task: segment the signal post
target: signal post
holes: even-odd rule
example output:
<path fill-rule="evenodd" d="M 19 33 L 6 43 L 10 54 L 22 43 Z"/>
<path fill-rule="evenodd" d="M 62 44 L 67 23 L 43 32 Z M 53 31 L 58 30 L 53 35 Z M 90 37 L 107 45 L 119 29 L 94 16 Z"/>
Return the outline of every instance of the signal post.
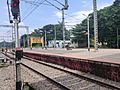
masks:
<path fill-rule="evenodd" d="M 16 47 L 15 52 L 16 53 L 15 58 L 16 72 L 16 90 L 21 90 L 21 84 L 22 86 L 21 77 L 21 65 L 20 67 L 21 59 L 23 54 L 21 53 L 23 52 L 21 48 L 20 49 L 19 35 L 18 29 L 18 25 L 20 21 L 19 17 L 20 19 L 20 14 L 19 5 L 20 1 L 18 0 L 11 0 L 11 12 L 14 20 L 13 21 L 14 25 L 15 37 L 15 49 Z"/>

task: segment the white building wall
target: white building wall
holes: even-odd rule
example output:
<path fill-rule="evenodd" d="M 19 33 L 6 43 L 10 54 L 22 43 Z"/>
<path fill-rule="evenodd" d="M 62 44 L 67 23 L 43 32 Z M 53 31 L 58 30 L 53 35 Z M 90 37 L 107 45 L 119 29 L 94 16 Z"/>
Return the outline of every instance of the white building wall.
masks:
<path fill-rule="evenodd" d="M 63 41 L 61 40 L 56 40 L 56 47 L 59 48 L 63 48 Z M 50 40 L 52 41 L 48 41 L 48 47 L 52 47 L 50 48 L 54 47 L 54 40 Z M 71 42 L 68 40 L 66 42 L 65 40 L 65 45 L 66 45 Z"/>

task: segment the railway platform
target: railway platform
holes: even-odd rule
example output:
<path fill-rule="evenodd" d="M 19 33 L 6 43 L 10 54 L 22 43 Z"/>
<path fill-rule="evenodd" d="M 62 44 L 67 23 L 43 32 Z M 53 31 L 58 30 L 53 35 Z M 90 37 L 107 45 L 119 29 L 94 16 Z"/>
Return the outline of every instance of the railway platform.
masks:
<path fill-rule="evenodd" d="M 120 82 L 120 49 L 99 49 L 98 51 L 94 51 L 92 48 L 90 52 L 85 49 L 74 49 L 70 50 L 62 49 L 50 48 L 43 50 L 45 49 L 41 49 L 37 48 L 38 49 L 33 48 L 32 50 L 28 49 L 24 49 L 24 54 L 27 58 L 28 57 L 42 61 L 49 63 L 51 63 L 59 65 L 72 69 L 77 70 L 88 73 L 93 74 L 97 76 L 99 76 L 103 78 L 112 80 L 118 82 Z"/>
<path fill-rule="evenodd" d="M 93 49 L 91 49 L 89 53 L 89 51 L 86 50 L 88 49 L 83 49 L 81 48 L 69 50 L 56 48 L 48 48 L 47 50 L 39 48 L 34 48 L 31 50 L 27 48 L 25 49 L 24 50 L 24 51 L 33 52 L 41 53 L 42 54 L 55 55 L 68 57 L 77 58 L 91 60 L 105 62 L 111 63 L 120 64 L 120 49 L 98 49 L 98 51 L 96 51 Z"/>

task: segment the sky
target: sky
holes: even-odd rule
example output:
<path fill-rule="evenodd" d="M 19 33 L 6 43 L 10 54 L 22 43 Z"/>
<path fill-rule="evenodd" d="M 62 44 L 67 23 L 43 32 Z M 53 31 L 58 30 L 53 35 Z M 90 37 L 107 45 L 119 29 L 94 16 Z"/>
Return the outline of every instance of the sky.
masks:
<path fill-rule="evenodd" d="M 49 24 L 58 24 L 58 20 L 60 23 L 62 20 L 62 18 L 61 11 L 52 6 L 48 5 L 43 5 L 46 4 L 49 4 L 44 0 L 20 0 L 20 11 L 21 21 L 19 25 L 28 26 L 29 26 L 30 32 L 28 33 L 30 33 L 35 29 L 37 29 Z M 69 25 L 73 26 L 73 25 L 81 23 L 82 20 L 85 19 L 88 14 L 93 12 L 93 0 L 68 0 L 69 7 L 68 10 L 65 11 L 65 24 L 68 29 L 72 27 L 68 27 L 67 25 Z M 0 0 L 0 25 L 12 25 L 9 22 L 8 12 L 7 5 L 7 0 Z M 0 27 L 0 41 L 4 40 L 9 41 L 11 40 L 11 37 L 2 37 L 5 36 L 11 36 L 12 32 L 12 28 Z M 97 0 L 97 8 L 98 10 L 111 5 L 112 4 L 114 0 Z M 58 3 L 54 0 L 47 0 L 56 6 L 61 9 L 64 7 Z M 26 34 L 26 29 L 22 28 L 20 29 L 19 30 L 20 36 L 24 34 Z M 64 4 L 64 0 L 57 0 L 60 2 L 63 4 Z M 34 4 L 30 4 L 33 2 L 35 2 Z M 44 3 L 45 4 L 41 4 L 40 4 L 41 2 Z M 82 15 L 85 14 L 86 16 Z M 10 3 L 11 0 L 9 0 Z"/>

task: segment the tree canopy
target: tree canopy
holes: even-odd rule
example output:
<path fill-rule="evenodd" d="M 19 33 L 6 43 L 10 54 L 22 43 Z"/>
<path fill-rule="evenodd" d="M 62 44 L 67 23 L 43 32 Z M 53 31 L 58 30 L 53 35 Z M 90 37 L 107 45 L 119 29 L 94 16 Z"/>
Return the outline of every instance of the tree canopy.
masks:
<path fill-rule="evenodd" d="M 117 39 L 119 42 L 119 47 L 120 45 L 120 38 L 119 40 L 120 36 L 120 0 L 116 0 L 113 4 L 113 5 L 106 7 L 105 8 L 98 11 L 97 10 L 98 16 L 98 41 L 100 44 L 101 42 L 104 47 L 105 43 L 107 47 L 112 48 L 116 48 L 117 46 Z M 86 37 L 87 27 L 87 19 L 86 19 L 82 21 L 82 23 L 76 25 L 74 29 L 73 27 L 72 30 L 74 36 L 73 41 L 75 41 L 79 43 L 79 44 L 83 44 L 87 42 L 86 40 L 88 39 L 86 39 L 87 35 Z M 93 44 L 94 31 L 93 22 L 93 13 L 91 13 L 90 15 L 89 13 L 90 19 L 90 35 L 91 43 Z M 118 33 L 118 37 L 117 35 Z"/>

